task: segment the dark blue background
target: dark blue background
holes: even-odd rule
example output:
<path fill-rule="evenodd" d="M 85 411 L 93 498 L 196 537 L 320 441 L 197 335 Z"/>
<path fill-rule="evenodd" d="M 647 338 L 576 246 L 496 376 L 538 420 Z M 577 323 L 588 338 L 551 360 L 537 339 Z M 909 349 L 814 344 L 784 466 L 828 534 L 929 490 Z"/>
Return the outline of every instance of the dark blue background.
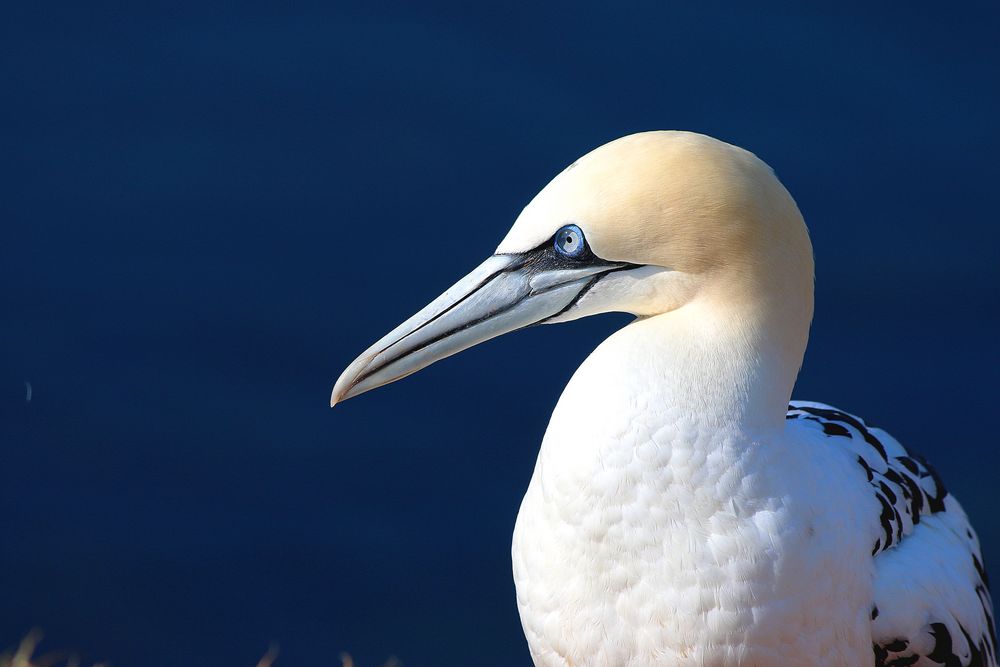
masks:
<path fill-rule="evenodd" d="M 720 4 L 459 6 L 413 3 L 134 6 L 75 3 L 6 11 L 0 26 L 0 222 L 0 421 L 0 647 L 40 625 L 53 645 L 123 665 L 252 665 L 274 639 L 286 665 L 336 664 L 339 650 L 350 650 L 368 667 L 395 653 L 411 666 L 529 665 L 516 613 L 508 551 L 512 525 L 551 407 L 574 368 L 625 316 L 533 329 L 500 339 L 331 411 L 326 407 L 333 380 L 356 354 L 488 255 L 530 197 L 565 165 L 590 148 L 627 133 L 654 128 L 691 128 L 745 146 L 771 163 L 798 201 L 812 230 L 817 256 L 817 317 L 796 397 L 828 401 L 883 426 L 935 462 L 976 523 L 991 563 L 999 566 L 997 406 L 1000 6 L 993 2 L 863 5 Z"/>

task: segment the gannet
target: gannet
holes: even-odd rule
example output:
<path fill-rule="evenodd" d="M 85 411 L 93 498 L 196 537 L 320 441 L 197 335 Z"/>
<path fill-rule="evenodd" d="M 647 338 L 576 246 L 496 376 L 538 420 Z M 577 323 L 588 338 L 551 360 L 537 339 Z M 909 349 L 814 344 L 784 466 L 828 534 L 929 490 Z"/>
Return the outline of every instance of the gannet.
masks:
<path fill-rule="evenodd" d="M 807 229 L 795 202 L 767 165 L 750 152 L 706 136 L 675 130 L 630 135 L 595 149 L 559 173 L 525 208 L 491 257 L 351 363 L 334 385 L 332 404 L 410 375 L 428 365 L 493 337 L 535 324 L 564 322 L 610 310 L 631 313 L 637 318 L 602 342 L 576 371 L 555 407 L 516 521 L 511 552 L 518 607 L 532 658 L 537 667 L 782 666 L 998 666 L 993 610 L 978 539 L 961 507 L 929 465 L 884 431 L 832 406 L 789 399 L 805 350 L 813 309 L 813 258 Z"/>

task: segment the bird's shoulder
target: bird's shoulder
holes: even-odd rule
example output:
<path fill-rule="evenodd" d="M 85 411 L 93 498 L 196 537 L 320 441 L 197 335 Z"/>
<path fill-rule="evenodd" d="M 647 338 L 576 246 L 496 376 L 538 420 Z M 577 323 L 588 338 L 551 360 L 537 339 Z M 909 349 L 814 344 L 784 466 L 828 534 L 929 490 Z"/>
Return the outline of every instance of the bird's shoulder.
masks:
<path fill-rule="evenodd" d="M 825 404 L 805 401 L 791 401 L 786 417 L 791 427 L 814 430 L 828 444 L 856 461 L 859 479 L 864 480 L 872 497 L 874 535 L 871 553 L 873 561 L 872 639 L 876 667 L 932 666 L 963 667 L 997 667 L 998 661 L 992 602 L 978 539 L 958 501 L 947 490 L 940 476 L 926 460 L 907 450 L 886 431 L 868 425 L 861 418 Z"/>

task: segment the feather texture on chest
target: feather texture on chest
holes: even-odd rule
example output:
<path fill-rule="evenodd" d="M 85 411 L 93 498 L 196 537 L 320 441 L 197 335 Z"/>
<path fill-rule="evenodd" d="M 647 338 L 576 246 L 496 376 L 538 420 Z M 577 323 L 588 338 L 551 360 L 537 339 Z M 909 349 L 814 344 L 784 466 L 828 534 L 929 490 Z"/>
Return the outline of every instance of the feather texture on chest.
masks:
<path fill-rule="evenodd" d="M 803 664 L 850 664 L 850 656 L 870 657 L 867 611 L 858 601 L 869 599 L 870 565 L 859 548 L 857 563 L 834 562 L 830 539 L 846 534 L 830 521 L 851 522 L 854 516 L 825 512 L 836 493 L 852 494 L 854 478 L 846 460 L 816 454 L 810 446 L 784 438 L 783 427 L 754 429 L 719 410 L 692 403 L 676 355 L 683 354 L 702 368 L 712 360 L 698 358 L 697 350 L 645 350 L 662 338 L 636 334 L 655 323 L 639 322 L 613 336 L 580 368 L 561 398 L 544 439 L 538 463 L 519 514 L 513 547 L 515 579 L 523 622 L 534 654 L 545 665 L 789 665 L 788 648 L 802 644 Z M 718 400 L 735 387 L 731 368 L 716 367 Z M 822 614 L 802 615 L 803 598 Z M 671 364 L 673 374 L 666 378 L 664 364 Z"/>

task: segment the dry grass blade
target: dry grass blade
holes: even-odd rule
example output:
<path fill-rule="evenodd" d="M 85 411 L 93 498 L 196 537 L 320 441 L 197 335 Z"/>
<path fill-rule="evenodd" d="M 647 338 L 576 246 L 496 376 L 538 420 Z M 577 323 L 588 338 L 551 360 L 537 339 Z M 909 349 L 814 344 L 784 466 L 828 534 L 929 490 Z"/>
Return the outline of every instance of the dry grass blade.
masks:
<path fill-rule="evenodd" d="M 0 667 L 33 667 L 31 660 L 34 653 L 35 649 L 42 638 L 42 634 L 38 629 L 33 629 L 22 639 L 16 651 L 12 654 L 6 652 L 0 655 Z"/>
<path fill-rule="evenodd" d="M 35 652 L 42 639 L 43 635 L 39 629 L 32 629 L 21 641 L 14 653 L 6 652 L 0 655 L 0 667 L 54 667 L 59 664 L 68 667 L 79 667 L 79 659 L 73 654 L 66 652 L 50 652 L 36 656 Z M 105 665 L 97 664 L 93 667 L 108 667 Z"/>
<path fill-rule="evenodd" d="M 279 651 L 278 644 L 272 643 L 265 654 L 257 663 L 257 667 L 271 667 L 277 658 Z"/>
<path fill-rule="evenodd" d="M 23 638 L 14 652 L 8 652 L 0 653 L 0 667 L 80 667 L 79 659 L 75 655 L 64 652 L 51 652 L 37 656 L 33 655 L 41 641 L 43 636 L 40 630 L 34 629 Z M 257 667 L 272 667 L 276 661 L 279 653 L 279 648 L 277 644 L 271 644 L 267 651 L 258 661 Z M 348 653 L 341 653 L 340 657 L 343 667 L 356 667 L 353 659 Z M 395 657 L 390 657 L 382 667 L 402 667 L 402 663 Z M 109 665 L 102 663 L 97 663 L 92 667 L 109 667 Z"/>

